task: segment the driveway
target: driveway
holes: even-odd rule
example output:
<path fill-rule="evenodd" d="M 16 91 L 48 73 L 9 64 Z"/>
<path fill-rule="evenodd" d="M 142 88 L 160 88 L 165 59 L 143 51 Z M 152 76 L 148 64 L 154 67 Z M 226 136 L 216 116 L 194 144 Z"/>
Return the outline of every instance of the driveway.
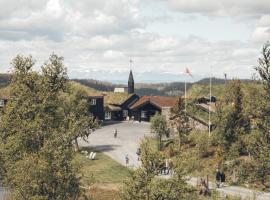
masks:
<path fill-rule="evenodd" d="M 139 163 L 137 158 L 136 151 L 139 146 L 141 139 L 143 139 L 145 135 L 150 135 L 150 124 L 145 122 L 116 122 L 107 124 L 94 132 L 89 136 L 87 142 L 80 140 L 79 145 L 83 147 L 94 147 L 97 151 L 101 151 L 103 152 L 115 160 L 125 166 L 125 155 L 128 154 L 130 160 L 128 165 L 131 167 L 138 167 Z M 117 138 L 114 138 L 115 129 L 117 129 L 118 134 Z"/>

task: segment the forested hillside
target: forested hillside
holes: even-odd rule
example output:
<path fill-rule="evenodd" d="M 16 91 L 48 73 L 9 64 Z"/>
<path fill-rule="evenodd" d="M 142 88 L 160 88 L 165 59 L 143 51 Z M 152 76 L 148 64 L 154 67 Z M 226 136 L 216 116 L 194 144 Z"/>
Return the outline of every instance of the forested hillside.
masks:
<path fill-rule="evenodd" d="M 8 85 L 10 80 L 10 76 L 7 74 L 0 74 L 0 87 L 3 87 Z"/>
<path fill-rule="evenodd" d="M 157 83 L 153 84 L 149 83 L 136 83 L 135 86 L 136 93 L 141 96 L 145 95 L 156 96 L 175 96 L 184 95 L 185 86 L 185 82 L 173 82 L 169 83 Z M 96 90 L 100 92 L 113 92 L 115 87 L 124 87 L 127 85 L 120 84 L 116 84 L 108 82 L 100 81 L 92 79 L 71 79 L 71 81 L 79 83 L 92 89 Z M 187 83 L 187 87 L 189 98 L 197 98 L 203 96 L 209 96 L 209 78 L 206 78 L 194 83 Z M 224 92 L 225 83 L 225 79 L 212 78 L 212 83 L 213 85 L 212 90 L 212 94 L 217 97 L 221 96 Z M 10 77 L 8 74 L 0 74 L 0 87 L 8 86 Z M 248 83 L 252 83 L 252 80 L 245 79 L 240 82 Z"/>

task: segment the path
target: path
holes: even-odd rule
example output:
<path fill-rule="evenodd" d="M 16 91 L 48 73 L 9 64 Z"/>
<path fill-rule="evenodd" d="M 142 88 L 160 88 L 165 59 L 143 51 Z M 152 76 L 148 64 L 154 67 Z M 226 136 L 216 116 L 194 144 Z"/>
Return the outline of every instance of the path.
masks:
<path fill-rule="evenodd" d="M 128 154 L 130 161 L 130 167 L 139 167 L 140 163 L 138 161 L 137 157 L 136 152 L 141 140 L 146 135 L 150 134 L 150 128 L 149 123 L 142 122 L 142 123 L 137 122 L 131 123 L 133 122 L 122 122 L 120 123 L 110 124 L 105 126 L 100 129 L 96 130 L 95 132 L 90 135 L 87 142 L 80 140 L 79 143 L 80 146 L 90 146 L 94 148 L 99 151 L 103 151 L 104 153 L 123 165 L 125 165 L 125 155 Z M 114 138 L 114 132 L 116 128 L 118 133 L 117 138 Z"/>
<path fill-rule="evenodd" d="M 128 154 L 130 159 L 130 167 L 137 167 L 141 164 L 137 161 L 136 151 L 139 145 L 141 139 L 146 135 L 150 135 L 150 127 L 149 123 L 127 122 L 123 122 L 121 123 L 117 123 L 105 126 L 99 129 L 89 136 L 88 141 L 89 142 L 79 141 L 80 146 L 89 146 L 94 147 L 98 150 L 102 151 L 109 156 L 115 160 L 125 166 L 125 155 Z M 235 196 L 239 196 L 243 198 L 249 198 L 253 199 L 254 195 L 256 198 L 256 200 L 270 200 L 270 193 L 265 193 L 257 191 L 235 186 L 225 186 L 216 190 L 222 194 Z M 187 182 L 195 187 L 197 183 L 197 178 L 192 178 Z M 113 136 L 116 127 L 118 131 L 118 137 L 115 139 Z M 210 183 L 210 188 L 215 189 L 214 184 Z M 163 177 L 164 178 L 170 178 L 168 177 Z"/>

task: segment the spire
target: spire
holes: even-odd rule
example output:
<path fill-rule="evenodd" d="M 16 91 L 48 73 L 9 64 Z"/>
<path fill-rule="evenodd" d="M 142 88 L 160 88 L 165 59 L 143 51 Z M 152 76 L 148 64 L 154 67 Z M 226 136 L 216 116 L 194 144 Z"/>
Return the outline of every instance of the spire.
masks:
<path fill-rule="evenodd" d="M 132 70 L 130 70 L 130 72 L 128 82 L 128 92 L 129 94 L 133 94 L 134 92 L 134 80 Z"/>

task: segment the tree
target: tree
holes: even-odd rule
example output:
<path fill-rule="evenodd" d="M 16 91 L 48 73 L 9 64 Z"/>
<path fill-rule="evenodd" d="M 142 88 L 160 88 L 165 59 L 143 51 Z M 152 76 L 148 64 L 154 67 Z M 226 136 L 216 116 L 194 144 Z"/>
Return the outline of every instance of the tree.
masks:
<path fill-rule="evenodd" d="M 164 179 L 156 177 L 158 176 L 160 169 L 160 152 L 155 151 L 150 148 L 148 141 L 143 141 L 141 145 L 142 155 L 142 166 L 138 169 L 132 172 L 131 173 L 131 178 L 125 182 L 121 197 L 122 200 L 177 200 L 181 199 L 185 200 L 192 199 L 197 199 L 194 190 L 190 187 L 188 185 L 185 178 L 189 172 L 186 167 L 187 165 L 186 159 L 180 156 L 177 157 L 173 168 L 174 172 L 173 176 L 169 179 Z"/>
<path fill-rule="evenodd" d="M 75 151 L 79 150 L 78 139 L 79 137 L 83 139 L 85 139 L 91 134 L 94 129 L 98 127 L 98 123 L 90 113 L 89 115 L 88 107 L 89 105 L 87 92 L 81 88 L 73 86 L 72 84 L 69 84 L 68 91 L 66 94 L 61 96 L 63 100 L 66 118 L 68 122 L 68 124 L 72 124 L 72 125 L 69 130 L 70 134 L 73 138 L 75 145 Z"/>
<path fill-rule="evenodd" d="M 172 127 L 173 127 L 176 129 L 178 137 L 179 143 L 179 151 L 180 149 L 182 144 L 189 134 L 191 130 L 190 124 L 189 122 L 189 118 L 186 113 L 185 110 L 185 106 L 184 99 L 181 97 L 179 97 L 179 98 L 176 105 L 173 108 L 171 112 L 172 117 L 171 118 Z"/>
<path fill-rule="evenodd" d="M 67 110 L 64 105 L 61 96 L 67 92 L 67 74 L 66 69 L 63 64 L 63 58 L 53 54 L 43 66 L 41 74 L 33 71 L 34 62 L 31 56 L 29 57 L 18 56 L 12 60 L 12 65 L 14 69 L 11 80 L 11 97 L 0 123 L 0 144 L 1 164 L 0 168 L 4 184 L 8 187 L 14 199 L 50 199 L 54 200 L 59 199 L 77 199 L 80 193 L 79 184 L 79 179 L 77 175 L 78 167 L 73 163 L 74 151 L 72 143 L 79 134 L 73 130 L 77 124 L 81 124 L 81 118 L 77 118 L 77 122 L 70 120 L 72 113 Z"/>
<path fill-rule="evenodd" d="M 164 116 L 160 114 L 156 114 L 156 115 L 152 117 L 150 121 L 151 123 L 151 129 L 157 136 L 159 142 L 158 145 L 159 143 L 158 149 L 161 150 L 162 146 L 162 136 L 164 135 L 168 135 L 168 131 L 167 122 L 165 116 Z"/>
<path fill-rule="evenodd" d="M 264 186 L 269 188 L 270 186 L 266 181 L 270 174 L 270 131 L 269 133 L 270 127 L 270 43 L 268 42 L 263 46 L 262 53 L 262 57 L 258 61 L 258 66 L 254 68 L 259 74 L 262 80 L 264 86 L 265 94 L 262 100 L 262 106 L 259 113 L 260 113 L 258 121 L 258 126 L 259 134 L 258 138 L 254 142 L 253 147 L 251 150 L 253 159 L 253 163 L 255 167 L 256 171 L 255 175 L 257 178 Z"/>
<path fill-rule="evenodd" d="M 227 88 L 225 101 L 222 103 L 217 104 L 216 120 L 217 128 L 217 134 L 219 135 L 220 139 L 220 145 L 221 145 L 226 149 L 224 150 L 229 150 L 232 144 L 236 143 L 244 133 L 248 131 L 248 124 L 243 114 L 242 102 L 243 100 L 243 95 L 241 87 L 241 82 L 238 80 L 235 80 L 231 81 Z"/>

